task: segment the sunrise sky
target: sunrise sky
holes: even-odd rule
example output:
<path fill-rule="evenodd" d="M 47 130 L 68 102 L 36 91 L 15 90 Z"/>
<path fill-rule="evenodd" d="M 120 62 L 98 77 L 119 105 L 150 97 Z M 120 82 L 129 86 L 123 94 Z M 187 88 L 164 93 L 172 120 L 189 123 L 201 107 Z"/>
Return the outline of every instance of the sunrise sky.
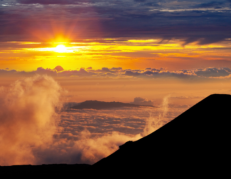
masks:
<path fill-rule="evenodd" d="M 58 65 L 62 66 L 65 70 L 76 70 L 83 68 L 91 67 L 95 69 L 118 67 L 126 69 L 165 68 L 168 70 L 185 70 L 212 67 L 218 68 L 223 67 L 227 67 L 231 68 L 230 57 L 231 38 L 230 33 L 230 17 L 231 0 L 225 0 L 214 1 L 208 0 L 195 0 L 191 1 L 183 0 L 174 1 L 162 0 L 126 0 L 124 1 L 116 0 L 25 0 L 2 0 L 0 3 L 0 21 L 1 25 L 0 34 L 0 47 L 1 69 L 13 69 L 19 71 L 30 71 L 35 70 L 39 67 L 53 69 Z M 59 45 L 64 45 L 66 48 L 60 51 L 55 48 Z"/>
<path fill-rule="evenodd" d="M 125 110 L 123 117 L 121 111 L 79 111 L 61 115 L 60 120 L 67 121 L 58 125 L 65 128 L 60 134 L 66 141 L 73 140 L 75 144 L 62 141 L 54 144 L 53 136 L 58 135 L 56 126 L 51 121 L 55 113 L 55 108 L 61 104 L 72 102 L 80 103 L 86 100 L 117 101 L 131 103 L 140 98 L 140 104 L 149 103 L 159 107 L 164 111 L 168 108 L 169 113 L 152 112 L 154 116 L 168 116 L 165 121 L 169 121 L 202 99 L 213 93 L 231 94 L 231 0 L 107 0 L 0 0 L 0 105 L 2 110 L 0 114 L 0 147 L 7 145 L 8 149 L 0 152 L 0 165 L 23 164 L 60 163 L 93 163 L 116 150 L 120 144 L 128 140 L 141 138 L 141 131 L 151 125 L 146 121 L 150 117 L 151 112 L 146 114 L 144 110 Z M 81 142 L 83 138 L 75 136 L 77 123 L 81 130 L 84 126 L 93 135 L 102 134 L 106 125 L 100 122 L 93 124 L 92 119 L 103 120 L 104 116 L 110 127 L 110 132 L 125 132 L 126 134 L 116 134 L 97 139 L 100 144 L 93 144 L 89 141 L 90 151 L 86 151 Z M 33 131 L 39 131 L 28 139 L 24 138 Z M 100 153 L 101 140 L 105 149 L 106 153 Z M 145 121 L 142 128 L 134 120 Z M 89 122 L 90 127 L 84 123 L 79 122 L 80 118 Z M 113 121 L 115 120 L 121 121 L 120 129 Z M 29 132 L 21 133 L 22 129 L 32 128 Z M 52 153 L 55 159 L 46 159 Z M 16 121 L 16 126 L 7 127 Z M 48 135 L 47 140 L 43 141 L 44 135 Z M 95 134 L 93 129 L 102 131 Z M 85 129 L 84 137 L 89 136 Z M 67 159 L 74 156 L 77 160 Z M 115 142 L 111 150 L 111 141 Z M 30 120 L 29 125 L 23 120 Z M 132 137 L 127 134 L 138 134 Z M 130 123 L 124 119 L 129 117 Z M 133 127 L 133 132 L 127 132 Z M 17 126 L 23 124 L 19 130 Z M 26 147 L 20 148 L 23 143 Z M 60 147 L 51 148 L 52 145 Z M 34 143 L 35 138 L 38 142 Z M 62 157 L 57 156 L 61 153 Z"/>

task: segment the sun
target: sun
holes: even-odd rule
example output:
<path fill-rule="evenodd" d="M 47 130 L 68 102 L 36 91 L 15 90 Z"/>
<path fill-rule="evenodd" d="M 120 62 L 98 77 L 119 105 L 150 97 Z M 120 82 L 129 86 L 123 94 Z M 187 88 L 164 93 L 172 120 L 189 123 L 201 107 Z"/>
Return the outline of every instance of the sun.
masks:
<path fill-rule="evenodd" d="M 55 48 L 55 52 L 57 52 L 62 53 L 67 51 L 67 48 L 63 45 L 59 45 Z"/>

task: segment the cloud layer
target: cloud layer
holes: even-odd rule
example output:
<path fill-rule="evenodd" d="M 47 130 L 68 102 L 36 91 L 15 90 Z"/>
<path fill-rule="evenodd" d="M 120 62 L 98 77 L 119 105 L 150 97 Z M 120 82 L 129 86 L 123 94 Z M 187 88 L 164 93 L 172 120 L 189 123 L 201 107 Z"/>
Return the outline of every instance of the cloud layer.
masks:
<path fill-rule="evenodd" d="M 0 146 L 1 150 L 0 155 L 0 163 L 1 165 L 34 163 L 34 156 L 32 153 L 32 149 L 39 146 L 43 146 L 49 143 L 53 140 L 53 135 L 56 131 L 56 127 L 58 123 L 57 116 L 55 110 L 60 105 L 59 100 L 61 88 L 51 77 L 45 76 L 36 76 L 17 81 L 11 85 L 8 89 L 1 87 L 0 90 L 0 142 Z"/>
<path fill-rule="evenodd" d="M 148 117 L 146 121 L 133 116 L 128 110 L 122 108 L 126 114 L 135 119 L 124 119 L 111 114 L 106 115 L 100 112 L 95 120 L 95 118 L 94 111 L 85 113 L 83 110 L 76 110 L 74 114 L 68 113 L 64 113 L 60 114 L 58 110 L 61 104 L 60 97 L 61 99 L 62 90 L 58 83 L 52 78 L 45 75 L 38 75 L 16 81 L 8 88 L 1 87 L 0 92 L 0 145 L 1 149 L 0 154 L 0 165 L 44 164 L 65 163 L 85 163 L 92 164 L 116 151 L 121 145 L 130 140 L 137 140 L 152 132 L 171 120 L 168 118 L 164 120 L 168 109 L 168 96 L 164 98 L 163 103 L 156 117 Z M 141 127 L 139 133 L 132 134 L 128 131 L 131 127 L 135 129 L 137 125 Z M 101 135 L 94 135 L 98 133 L 90 132 L 91 127 L 96 130 L 102 130 Z M 125 122 L 124 126 L 116 126 L 118 120 Z M 111 132 L 103 131 L 108 127 L 107 122 L 109 122 Z M 81 123 L 79 127 L 83 129 L 76 129 L 76 124 Z M 116 128 L 125 130 L 127 132 L 119 132 Z M 82 120 L 87 114 L 91 118 Z M 137 97 L 138 101 L 144 102 L 144 99 L 140 100 Z M 80 113 L 80 116 L 76 115 L 76 111 Z M 102 117 L 109 120 L 101 120 Z M 121 111 L 117 114 L 121 115 Z M 133 111 L 138 112 L 137 109 Z M 94 120 L 92 121 L 93 116 Z"/>
<path fill-rule="evenodd" d="M 62 66 L 58 66 L 53 69 L 48 69 L 50 68 L 45 69 L 41 67 L 38 67 L 36 71 L 33 71 L 29 72 L 12 70 L 0 69 L 0 76 L 29 76 L 38 74 L 43 75 L 47 75 L 55 77 L 69 77 L 73 76 L 86 77 L 121 77 L 150 78 L 148 79 L 157 78 L 167 78 L 186 79 L 184 80 L 191 79 L 207 79 L 226 78 L 230 78 L 231 76 L 231 69 L 226 67 L 222 68 L 209 67 L 204 69 L 184 70 L 172 71 L 166 70 L 162 68 L 158 69 L 152 68 L 147 68 L 143 70 L 139 70 L 123 69 L 121 67 L 113 68 L 107 68 L 105 67 L 101 69 L 93 69 L 90 67 L 86 69 L 82 68 L 79 70 L 66 70 L 61 67 Z"/>
<path fill-rule="evenodd" d="M 42 4 L 46 5 L 51 4 L 63 4 L 61 5 L 66 4 L 73 4 L 79 1 L 73 0 L 16 0 L 20 3 L 25 4 Z"/>
<path fill-rule="evenodd" d="M 136 97 L 136 99 L 135 97 L 133 102 L 131 102 L 131 104 L 142 105 L 153 105 L 153 101 L 145 99 L 140 97 Z"/>
<path fill-rule="evenodd" d="M 110 113 L 113 111 L 105 111 L 97 112 L 97 116 L 95 110 L 86 110 L 85 112 L 81 110 L 72 111 L 76 119 L 70 118 L 63 121 L 70 122 L 69 128 L 75 128 L 75 130 L 64 131 L 66 135 L 63 139 L 59 138 L 52 145 L 42 150 L 38 148 L 35 152 L 36 158 L 38 164 L 47 163 L 85 163 L 92 164 L 109 155 L 117 150 L 119 146 L 130 140 L 130 141 L 134 141 L 139 139 L 147 135 L 161 127 L 172 119 L 167 118 L 168 108 L 168 100 L 169 96 L 165 96 L 158 112 L 156 111 L 154 116 L 147 116 L 144 120 L 140 119 L 132 119 L 136 110 L 129 110 L 129 111 L 121 109 L 117 112 L 118 114 L 125 113 L 128 118 L 122 118 L 118 119 L 119 116 L 113 116 L 116 114 Z M 75 127 L 81 119 L 82 123 L 83 124 L 79 124 L 84 130 L 77 130 Z M 129 131 L 130 128 L 134 128 L 134 131 L 140 128 L 139 131 L 132 135 Z M 119 132 L 118 129 L 122 129 L 124 126 L 124 132 Z M 106 131 L 108 124 L 110 131 Z M 70 115 L 66 113 L 66 118 Z M 94 135 L 99 133 L 102 135 Z M 91 119 L 94 115 L 94 120 Z M 61 134 L 62 137 L 65 134 Z M 75 138 L 75 141 L 71 139 Z M 79 113 L 77 115 L 74 113 Z M 141 115 L 144 117 L 142 113 Z M 77 140 L 75 137 L 77 136 Z"/>

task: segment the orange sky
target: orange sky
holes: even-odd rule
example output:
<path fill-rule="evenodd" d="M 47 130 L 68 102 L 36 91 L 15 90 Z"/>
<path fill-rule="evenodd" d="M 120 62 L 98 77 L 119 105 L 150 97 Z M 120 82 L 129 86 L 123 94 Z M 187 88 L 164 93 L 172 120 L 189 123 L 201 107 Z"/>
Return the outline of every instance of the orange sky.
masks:
<path fill-rule="evenodd" d="M 161 39 L 127 39 L 121 38 L 107 39 L 83 40 L 80 42 L 75 42 L 64 38 L 48 42 L 40 42 L 16 41 L 0 42 L 0 64 L 2 69 L 1 82 L 3 86 L 17 79 L 22 79 L 26 76 L 38 73 L 52 75 L 69 94 L 66 100 L 71 101 L 97 100 L 130 102 L 136 97 L 143 97 L 149 99 L 156 100 L 161 99 L 165 96 L 171 94 L 178 96 L 197 96 L 201 99 L 212 93 L 221 92 L 227 93 L 230 86 L 227 81 L 231 77 L 229 68 L 231 68 L 230 58 L 231 54 L 231 43 L 230 39 L 220 42 L 204 45 L 200 45 L 196 42 L 184 45 L 184 41 L 177 40 L 161 41 Z M 60 66 L 64 69 L 60 71 L 53 70 L 56 66 Z M 221 88 L 220 83 L 224 83 L 222 92 L 218 90 Z M 228 78 L 225 82 L 218 78 Z M 195 83 L 191 83 L 191 78 L 195 79 Z M 10 70 L 15 70 L 19 72 L 18 74 Z M 113 67 L 120 67 L 114 71 Z M 37 71 L 38 67 L 40 67 L 41 71 Z M 13 75 L 10 79 L 10 74 Z"/>
<path fill-rule="evenodd" d="M 90 67 L 97 69 L 104 67 L 112 68 L 113 67 L 121 67 L 124 69 L 134 69 L 157 68 L 165 68 L 168 70 L 178 70 L 211 67 L 231 67 L 230 57 L 231 53 L 231 43 L 229 39 L 222 42 L 205 45 L 199 45 L 195 42 L 184 46 L 183 41 L 177 40 L 171 40 L 167 42 L 163 42 L 159 43 L 162 39 L 125 39 L 101 39 L 101 43 L 98 39 L 94 40 L 85 40 L 81 42 L 60 41 L 50 42 L 30 42 L 16 41 L 0 42 L 0 61 L 1 69 L 12 69 L 20 71 L 30 71 L 35 70 L 39 67 L 54 69 L 58 64 L 66 70 L 73 70 Z M 64 45 L 65 49 L 61 51 L 56 50 L 58 45 Z"/>

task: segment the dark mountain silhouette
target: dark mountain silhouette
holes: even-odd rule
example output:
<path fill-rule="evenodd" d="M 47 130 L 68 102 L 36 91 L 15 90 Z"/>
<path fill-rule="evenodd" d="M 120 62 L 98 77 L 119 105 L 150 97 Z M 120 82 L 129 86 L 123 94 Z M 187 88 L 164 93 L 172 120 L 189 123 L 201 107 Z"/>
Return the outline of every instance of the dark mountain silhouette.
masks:
<path fill-rule="evenodd" d="M 115 108 L 128 107 L 140 107 L 145 106 L 145 107 L 149 106 L 150 107 L 155 107 L 151 105 L 140 105 L 127 103 L 117 102 L 107 102 L 94 100 L 90 100 L 88 101 L 87 101 L 80 103 L 76 105 L 71 106 L 71 108 L 76 109 L 98 109 L 96 110 L 105 109 Z"/>
<path fill-rule="evenodd" d="M 185 178 L 194 177 L 222 177 L 229 176 L 230 150 L 231 152 L 230 138 L 231 128 L 230 124 L 231 116 L 231 95 L 217 94 L 213 94 L 201 101 L 156 131 L 145 137 L 135 142 L 130 141 L 121 146 L 119 150 L 91 166 L 88 173 L 97 176 L 105 177 L 109 174 L 114 177 L 128 178 L 140 176 L 143 177 L 147 174 L 153 178 L 161 176 L 162 178 L 169 177 Z"/>
<path fill-rule="evenodd" d="M 76 173 L 80 174 L 77 176 L 82 176 L 80 175 L 85 173 L 83 172 L 92 165 L 84 164 L 50 164 L 48 165 L 24 165 L 4 166 L 0 166 L 0 175 L 3 176 L 21 177 L 22 176 L 24 178 L 43 178 L 58 177 L 58 178 L 62 177 L 64 178 L 68 176 L 70 177 L 72 174 L 76 174 Z"/>
<path fill-rule="evenodd" d="M 99 161 L 91 166 L 80 171 L 76 166 L 76 171 L 72 170 L 65 172 L 61 169 L 57 169 L 58 176 L 75 176 L 77 179 L 80 174 L 86 178 L 135 178 L 140 177 L 144 178 L 148 177 L 155 178 L 175 177 L 180 178 L 206 178 L 210 177 L 223 178 L 229 176 L 230 158 L 230 136 L 231 102 L 231 95 L 219 94 L 215 94 L 207 97 L 180 115 L 173 120 L 154 132 L 134 142 L 128 141 L 115 152 L 109 156 Z M 46 170 L 40 170 L 40 176 L 49 176 L 44 174 Z M 11 170 L 13 173 L 14 169 L 12 166 Z M 50 172 L 51 176 L 54 173 Z"/>

